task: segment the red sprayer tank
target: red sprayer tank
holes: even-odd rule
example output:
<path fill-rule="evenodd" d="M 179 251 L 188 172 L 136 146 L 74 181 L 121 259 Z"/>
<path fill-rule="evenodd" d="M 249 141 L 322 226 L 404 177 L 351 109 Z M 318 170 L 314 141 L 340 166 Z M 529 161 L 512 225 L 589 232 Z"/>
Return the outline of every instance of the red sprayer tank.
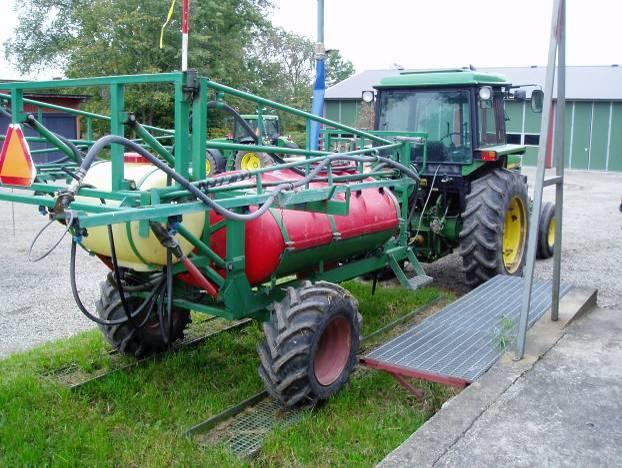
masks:
<path fill-rule="evenodd" d="M 368 188 L 351 194 L 349 212 L 347 216 L 333 216 L 320 213 L 273 208 L 256 220 L 246 223 L 245 239 L 246 265 L 246 273 L 251 285 L 257 285 L 269 279 L 275 273 L 280 276 L 296 273 L 302 273 L 316 267 L 320 259 L 324 261 L 327 268 L 329 264 L 355 256 L 363 254 L 380 246 L 397 232 L 399 207 L 393 194 L 388 189 Z M 211 236 L 211 248 L 223 258 L 226 253 L 226 231 L 222 228 Z M 300 178 L 295 172 L 288 170 L 265 173 L 261 179 L 265 182 L 275 182 Z M 213 225 L 223 218 L 212 210 L 209 221 Z M 312 187 L 322 187 L 324 183 L 312 183 Z"/>

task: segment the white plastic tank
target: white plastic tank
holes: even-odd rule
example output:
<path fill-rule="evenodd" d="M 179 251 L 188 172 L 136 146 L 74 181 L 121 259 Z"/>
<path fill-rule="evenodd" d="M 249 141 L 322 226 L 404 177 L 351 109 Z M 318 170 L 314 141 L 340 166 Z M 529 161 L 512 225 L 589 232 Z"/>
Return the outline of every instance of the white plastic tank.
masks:
<path fill-rule="evenodd" d="M 116 252 L 119 265 L 128 268 L 138 271 L 145 271 L 156 270 L 166 264 L 166 248 L 162 246 L 150 229 L 147 236 L 143 237 L 139 232 L 139 221 L 124 223 L 112 225 Z M 138 190 L 145 191 L 154 188 L 162 188 L 167 186 L 167 177 L 165 173 L 143 159 L 135 153 L 125 153 L 124 179 L 134 181 Z M 87 228 L 88 235 L 82 238 L 82 245 L 93 253 L 110 257 L 111 251 L 107 226 Z M 84 183 L 101 190 L 111 190 L 111 178 L 112 164 L 108 161 L 101 161 L 93 164 L 84 179 Z M 184 214 L 182 224 L 195 236 L 200 238 L 205 224 L 205 211 L 188 214 Z M 185 255 L 193 250 L 193 246 L 178 234 L 176 237 Z M 82 203 L 99 204 L 99 200 L 89 197 L 79 197 L 75 198 Z M 121 202 L 107 199 L 106 204 L 113 206 L 120 206 Z M 173 256 L 174 261 L 178 260 Z"/>

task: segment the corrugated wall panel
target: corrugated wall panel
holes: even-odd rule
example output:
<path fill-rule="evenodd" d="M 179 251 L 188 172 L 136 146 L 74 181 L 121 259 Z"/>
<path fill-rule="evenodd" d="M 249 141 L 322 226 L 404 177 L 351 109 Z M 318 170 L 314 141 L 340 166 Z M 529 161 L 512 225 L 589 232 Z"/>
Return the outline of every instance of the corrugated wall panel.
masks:
<path fill-rule="evenodd" d="M 522 133 L 522 126 L 523 102 L 506 102 L 506 107 L 505 107 L 507 116 L 509 119 L 506 123 L 507 132 L 512 133 Z"/>
<path fill-rule="evenodd" d="M 346 125 L 351 126 L 355 126 L 357 119 L 357 101 L 341 101 L 341 120 L 340 122 Z"/>
<path fill-rule="evenodd" d="M 573 134 L 573 142 L 571 151 L 570 166 L 573 169 L 588 169 L 590 138 L 592 110 L 592 102 L 575 102 L 575 110 Z"/>
<path fill-rule="evenodd" d="M 326 101 L 325 106 L 325 116 L 326 118 L 331 120 L 338 121 L 339 119 L 339 101 Z"/>
<path fill-rule="evenodd" d="M 607 162 L 607 149 L 608 139 L 610 102 L 594 102 L 593 107 L 592 130 L 588 169 L 602 171 L 606 170 Z"/>
<path fill-rule="evenodd" d="M 611 136 L 609 153 L 608 170 L 611 171 L 622 171 L 622 102 L 617 102 L 613 104 L 612 113 L 612 123 Z"/>

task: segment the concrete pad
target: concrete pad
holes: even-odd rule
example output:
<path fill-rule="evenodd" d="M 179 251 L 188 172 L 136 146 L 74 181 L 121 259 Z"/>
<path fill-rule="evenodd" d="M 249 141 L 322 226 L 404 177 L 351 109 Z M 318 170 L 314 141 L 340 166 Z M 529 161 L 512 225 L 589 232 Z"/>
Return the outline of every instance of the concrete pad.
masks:
<path fill-rule="evenodd" d="M 567 331 L 566 326 L 596 303 L 596 290 L 575 288 L 565 296 L 560 303 L 560 316 L 558 322 L 551 322 L 548 313 L 530 329 L 527 340 L 526 355 L 521 361 L 513 361 L 514 353 L 506 353 L 489 371 L 459 394 L 444 404 L 441 410 L 408 439 L 381 462 L 379 466 L 432 466 L 448 458 L 453 449 L 472 431 L 478 421 L 504 397 L 564 335 Z M 457 457 L 451 457 L 451 463 L 459 464 Z M 513 414 L 506 414 L 507 418 L 512 418 Z M 473 461 L 466 460 L 471 466 Z M 504 436 L 511 437 L 512 432 Z"/>

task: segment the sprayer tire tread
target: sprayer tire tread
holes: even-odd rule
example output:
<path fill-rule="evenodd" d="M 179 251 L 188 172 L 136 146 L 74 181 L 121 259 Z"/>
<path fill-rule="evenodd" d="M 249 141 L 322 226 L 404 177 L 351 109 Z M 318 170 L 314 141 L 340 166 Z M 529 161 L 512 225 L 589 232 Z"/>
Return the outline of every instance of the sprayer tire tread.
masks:
<path fill-rule="evenodd" d="M 509 274 L 504 265 L 502 247 L 505 215 L 510 201 L 513 197 L 520 197 L 524 206 L 528 206 L 527 201 L 527 187 L 521 175 L 504 169 L 496 169 L 472 182 L 470 192 L 466 197 L 466 206 L 462 216 L 462 229 L 459 235 L 460 242 L 459 253 L 462 257 L 463 263 L 462 269 L 468 286 L 475 287 L 499 274 Z M 524 248 L 519 267 L 512 275 L 521 275 L 525 261 L 526 248 Z"/>
<path fill-rule="evenodd" d="M 258 371 L 268 393 L 284 407 L 303 406 L 311 406 L 335 393 L 347 382 L 356 362 L 359 341 L 361 316 L 358 312 L 358 304 L 349 292 L 337 285 L 323 281 L 312 283 L 306 280 L 299 288 L 288 288 L 284 299 L 275 304 L 268 321 L 263 324 L 265 340 L 257 346 L 260 362 Z M 326 325 L 335 314 L 340 314 L 349 321 L 351 332 L 351 347 L 347 362 L 336 381 L 327 386 L 321 386 L 314 377 L 312 366 L 315 346 Z"/>
<path fill-rule="evenodd" d="M 118 352 L 140 358 L 155 353 L 164 351 L 169 347 L 161 340 L 154 339 L 154 335 L 148 335 L 126 323 L 110 326 L 98 325 L 106 341 Z M 100 285 L 100 298 L 96 302 L 96 310 L 99 317 L 104 320 L 112 320 L 121 319 L 126 316 L 123 307 L 120 295 L 111 272 Z M 181 309 L 176 309 L 173 324 L 172 342 L 182 338 L 184 329 L 190 321 L 189 311 Z M 140 315 L 136 321 L 141 321 L 144 317 Z"/>

